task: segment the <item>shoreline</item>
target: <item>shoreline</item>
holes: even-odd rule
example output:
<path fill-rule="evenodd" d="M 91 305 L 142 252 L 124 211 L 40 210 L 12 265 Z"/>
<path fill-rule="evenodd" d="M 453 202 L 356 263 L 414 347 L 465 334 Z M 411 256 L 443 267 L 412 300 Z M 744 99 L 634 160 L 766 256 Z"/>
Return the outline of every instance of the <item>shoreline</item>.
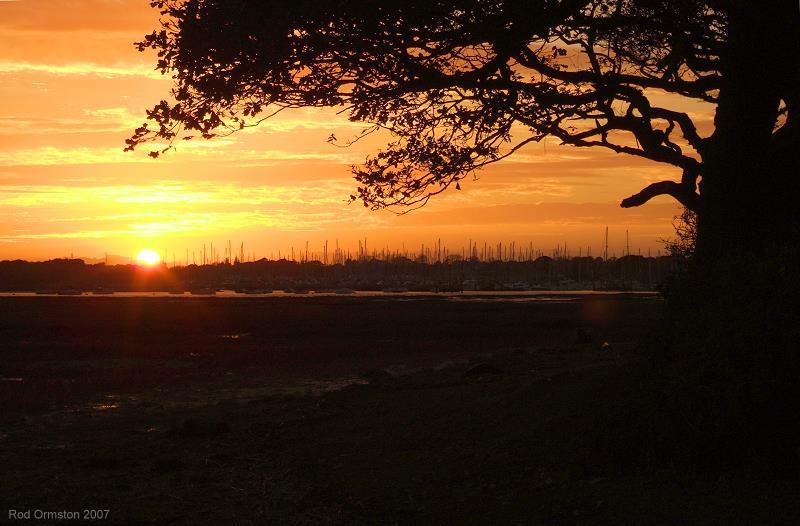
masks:
<path fill-rule="evenodd" d="M 279 290 L 267 293 L 238 292 L 224 289 L 210 293 L 203 293 L 159 291 L 137 291 L 103 292 L 82 291 L 68 294 L 53 292 L 0 292 L 0 298 L 23 297 L 67 297 L 100 298 L 145 298 L 149 297 L 168 298 L 214 297 L 221 298 L 297 298 L 320 297 L 353 298 L 483 298 L 487 297 L 508 298 L 518 298 L 523 297 L 539 298 L 569 296 L 583 297 L 588 296 L 617 296 L 656 297 L 661 295 L 658 291 L 642 290 L 590 290 L 586 289 L 566 290 L 504 291 L 474 291 L 452 292 L 416 291 L 396 292 L 374 291 L 352 291 L 347 293 L 311 290 L 306 293 L 291 292 Z"/>

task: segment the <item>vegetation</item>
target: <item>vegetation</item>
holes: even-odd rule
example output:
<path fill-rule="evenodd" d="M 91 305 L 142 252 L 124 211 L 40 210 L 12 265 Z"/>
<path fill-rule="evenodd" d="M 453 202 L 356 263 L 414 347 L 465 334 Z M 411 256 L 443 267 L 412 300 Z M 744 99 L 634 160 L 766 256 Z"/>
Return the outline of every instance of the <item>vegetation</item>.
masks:
<path fill-rule="evenodd" d="M 697 214 L 690 209 L 684 208 L 682 212 L 674 218 L 673 223 L 675 231 L 675 238 L 663 240 L 666 250 L 671 255 L 686 260 L 692 257 L 696 251 L 697 235 Z"/>
<path fill-rule="evenodd" d="M 800 15 L 794 0 L 778 0 L 757 5 L 743 0 L 558 0 L 531 3 L 506 0 L 373 1 L 353 0 L 332 3 L 305 1 L 156 0 L 152 3 L 162 11 L 162 26 L 137 45 L 158 52 L 158 70 L 174 77 L 173 101 L 163 100 L 147 113 L 154 128 L 145 123 L 128 141 L 129 150 L 147 141 L 160 141 L 156 157 L 178 139 L 209 138 L 255 124 L 287 107 L 343 106 L 352 120 L 369 124 L 364 134 L 385 127 L 395 137 L 388 147 L 354 169 L 359 198 L 369 207 L 417 206 L 485 166 L 512 154 L 525 144 L 551 137 L 572 146 L 602 148 L 672 166 L 680 173 L 680 181 L 659 181 L 622 201 L 622 207 L 638 206 L 658 195 L 669 195 L 698 214 L 698 249 L 709 259 L 732 253 L 764 253 L 797 241 L 800 229 L 794 203 L 798 182 L 798 82 L 800 78 Z M 714 134 L 702 136 L 694 114 L 685 110 L 687 101 L 715 108 Z"/>

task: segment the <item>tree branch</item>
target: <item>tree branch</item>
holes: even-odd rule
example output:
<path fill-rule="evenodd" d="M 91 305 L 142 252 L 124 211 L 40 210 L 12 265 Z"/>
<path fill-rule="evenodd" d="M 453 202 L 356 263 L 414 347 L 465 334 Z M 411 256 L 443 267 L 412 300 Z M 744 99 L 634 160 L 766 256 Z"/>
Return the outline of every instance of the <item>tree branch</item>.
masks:
<path fill-rule="evenodd" d="M 670 195 L 678 201 L 685 207 L 693 211 L 697 210 L 699 204 L 700 196 L 695 192 L 691 190 L 684 185 L 673 181 L 661 181 L 648 186 L 638 193 L 625 199 L 621 203 L 621 207 L 626 208 L 636 207 L 644 204 L 653 198 L 659 195 Z"/>
<path fill-rule="evenodd" d="M 669 81 L 630 74 L 614 72 L 608 72 L 600 75 L 588 70 L 564 70 L 548 65 L 537 56 L 535 51 L 526 47 L 521 49 L 519 54 L 515 58 L 525 67 L 536 71 L 553 79 L 573 84 L 596 84 L 605 86 L 611 89 L 620 85 L 631 85 L 643 88 L 654 88 L 691 97 L 699 98 L 708 102 L 715 102 L 715 97 L 707 93 L 712 90 L 718 89 L 721 79 L 719 75 L 711 74 L 692 80 L 677 79 Z"/>

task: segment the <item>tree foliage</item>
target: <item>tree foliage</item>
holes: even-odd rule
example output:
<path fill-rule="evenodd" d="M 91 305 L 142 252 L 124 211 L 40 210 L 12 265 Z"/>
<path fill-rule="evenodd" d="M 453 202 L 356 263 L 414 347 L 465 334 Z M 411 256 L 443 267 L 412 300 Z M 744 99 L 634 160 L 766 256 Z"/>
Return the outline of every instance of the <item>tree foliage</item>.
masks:
<path fill-rule="evenodd" d="M 675 232 L 675 238 L 662 240 L 668 254 L 684 260 L 689 260 L 696 251 L 697 233 L 697 214 L 688 208 L 684 208 L 681 213 L 673 218 L 673 225 Z"/>
<path fill-rule="evenodd" d="M 659 181 L 621 202 L 624 207 L 639 206 L 657 195 L 671 195 L 689 210 L 699 210 L 701 199 L 698 188 L 714 150 L 714 136 L 701 136 L 693 115 L 666 101 L 693 100 L 717 105 L 726 87 L 726 61 L 730 61 L 728 34 L 732 18 L 760 8 L 737 0 L 423 0 L 339 0 L 334 2 L 255 0 L 156 0 L 151 4 L 161 10 L 163 26 L 138 43 L 139 50 L 153 48 L 158 54 L 158 70 L 174 77 L 173 101 L 162 101 L 147 113 L 149 120 L 128 141 L 128 150 L 150 140 L 161 145 L 151 156 L 167 150 L 174 141 L 198 135 L 209 138 L 251 126 L 288 107 L 343 107 L 351 120 L 368 123 L 363 135 L 382 128 L 392 131 L 392 142 L 353 170 L 359 184 L 356 198 L 369 207 L 417 206 L 490 163 L 512 154 L 524 145 L 552 137 L 567 145 L 602 148 L 677 167 L 682 175 L 679 181 Z M 785 71 L 773 79 L 778 86 L 772 128 L 786 127 L 797 111 L 796 66 L 781 66 Z M 767 66 L 784 63 L 793 45 L 778 33 L 764 59 Z M 793 2 L 778 1 L 764 11 L 781 14 Z"/>

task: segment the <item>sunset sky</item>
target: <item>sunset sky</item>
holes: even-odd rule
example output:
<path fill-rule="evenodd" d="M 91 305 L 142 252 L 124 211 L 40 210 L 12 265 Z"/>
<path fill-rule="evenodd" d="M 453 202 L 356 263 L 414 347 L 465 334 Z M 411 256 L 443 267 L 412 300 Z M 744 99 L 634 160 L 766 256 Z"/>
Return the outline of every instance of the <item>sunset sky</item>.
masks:
<path fill-rule="evenodd" d="M 167 95 L 171 83 L 153 70 L 154 55 L 135 51 L 132 43 L 157 26 L 157 13 L 146 0 L 0 0 L 0 258 L 102 257 L 106 253 L 130 256 L 147 247 L 183 260 L 186 250 L 197 251 L 205 243 L 245 243 L 245 251 L 260 257 L 308 244 L 316 251 L 327 240 L 354 248 L 365 236 L 371 248 L 431 245 L 438 239 L 457 250 L 471 239 L 491 243 L 512 241 L 549 252 L 554 246 L 566 243 L 571 253 L 589 246 L 599 255 L 606 224 L 610 230 L 610 250 L 620 255 L 629 229 L 632 252 L 663 249 L 659 239 L 672 236 L 671 218 L 680 210 L 672 200 L 661 196 L 642 208 L 620 209 L 617 203 L 655 180 L 680 177 L 670 167 L 602 151 L 559 147 L 555 140 L 533 146 L 481 173 L 481 178 L 435 199 L 425 208 L 400 217 L 390 212 L 370 212 L 358 203 L 346 203 L 356 185 L 348 168 L 379 148 L 385 135 L 343 150 L 325 142 L 331 133 L 344 140 L 362 128 L 329 110 L 288 111 L 252 130 L 220 140 L 187 142 L 156 161 L 147 157 L 147 150 L 123 153 L 124 141 L 144 119 L 144 111 Z M 709 124 L 711 115 L 695 114 Z"/>

